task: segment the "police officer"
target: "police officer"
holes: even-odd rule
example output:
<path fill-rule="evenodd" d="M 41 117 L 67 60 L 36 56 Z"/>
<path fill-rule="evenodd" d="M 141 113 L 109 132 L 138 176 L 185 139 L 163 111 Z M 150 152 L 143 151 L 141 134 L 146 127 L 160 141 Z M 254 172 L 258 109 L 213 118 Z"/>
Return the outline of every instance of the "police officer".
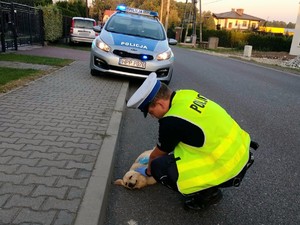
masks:
<path fill-rule="evenodd" d="M 193 90 L 184 90 L 172 91 L 169 87 L 158 80 L 155 73 L 151 73 L 149 76 L 128 101 L 127 106 L 133 108 L 138 108 L 143 112 L 145 117 L 149 114 L 158 119 L 159 125 L 159 135 L 158 142 L 154 150 L 150 156 L 148 166 L 136 169 L 145 176 L 153 176 L 157 182 L 181 193 L 184 197 L 185 208 L 190 209 L 201 210 L 220 201 L 222 197 L 222 193 L 219 187 L 238 186 L 245 173 L 250 161 L 250 137 L 222 107 Z"/>

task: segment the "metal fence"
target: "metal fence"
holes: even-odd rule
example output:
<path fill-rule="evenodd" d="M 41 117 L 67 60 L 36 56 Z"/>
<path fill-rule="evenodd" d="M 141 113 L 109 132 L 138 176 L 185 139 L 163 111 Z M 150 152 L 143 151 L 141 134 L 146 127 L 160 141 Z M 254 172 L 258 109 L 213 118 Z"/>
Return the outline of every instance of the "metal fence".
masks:
<path fill-rule="evenodd" d="M 70 29 L 72 21 L 72 17 L 67 16 L 63 16 L 62 20 L 63 28 L 62 39 L 65 43 L 69 43 L 70 31 Z"/>
<path fill-rule="evenodd" d="M 44 45 L 43 17 L 43 14 L 41 9 L 36 8 L 25 5 L 14 3 L 0 2 L 0 24 L 1 40 L 2 52 L 4 52 L 8 49 L 18 50 L 18 46 L 27 45 L 39 44 Z"/>

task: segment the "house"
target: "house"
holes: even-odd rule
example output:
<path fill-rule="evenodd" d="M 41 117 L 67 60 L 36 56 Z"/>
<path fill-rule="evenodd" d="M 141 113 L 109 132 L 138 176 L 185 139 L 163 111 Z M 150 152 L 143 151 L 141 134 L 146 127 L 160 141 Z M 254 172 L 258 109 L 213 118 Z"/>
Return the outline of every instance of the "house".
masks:
<path fill-rule="evenodd" d="M 299 2 L 299 6 L 297 19 L 293 37 L 291 46 L 290 51 L 290 55 L 294 55 L 299 56 L 300 54 L 300 4 Z"/>
<path fill-rule="evenodd" d="M 102 19 L 103 23 L 105 23 L 112 14 L 116 12 L 115 10 L 105 10 L 103 16 L 103 21 Z"/>
<path fill-rule="evenodd" d="M 217 29 L 236 30 L 248 30 L 257 29 L 261 21 L 265 21 L 263 19 L 249 15 L 244 13 L 244 9 L 232 9 L 231 11 L 222 13 L 213 13 L 212 15 L 214 19 Z"/>

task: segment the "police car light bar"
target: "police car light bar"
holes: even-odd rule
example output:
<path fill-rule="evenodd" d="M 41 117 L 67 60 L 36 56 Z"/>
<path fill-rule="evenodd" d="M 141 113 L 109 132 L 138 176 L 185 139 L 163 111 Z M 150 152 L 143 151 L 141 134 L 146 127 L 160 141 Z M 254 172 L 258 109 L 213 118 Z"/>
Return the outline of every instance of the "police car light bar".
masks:
<path fill-rule="evenodd" d="M 140 9 L 127 7 L 125 4 L 121 4 L 116 7 L 116 10 L 120 12 L 125 12 L 130 13 L 143 15 L 155 17 L 158 17 L 158 13 L 153 11 L 144 10 Z"/>

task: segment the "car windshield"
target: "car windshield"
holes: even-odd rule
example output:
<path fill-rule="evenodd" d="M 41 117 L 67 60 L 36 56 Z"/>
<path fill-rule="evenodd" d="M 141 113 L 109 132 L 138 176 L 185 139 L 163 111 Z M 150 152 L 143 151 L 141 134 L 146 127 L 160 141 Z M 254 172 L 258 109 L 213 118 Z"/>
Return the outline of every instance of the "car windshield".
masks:
<path fill-rule="evenodd" d="M 110 32 L 120 33 L 123 34 L 142 37 L 147 38 L 158 40 L 165 40 L 165 34 L 163 28 L 160 23 L 156 20 L 151 18 L 146 18 L 142 16 L 129 16 L 125 14 L 117 14 L 113 16 L 112 16 L 108 22 L 105 29 Z"/>
<path fill-rule="evenodd" d="M 74 27 L 77 28 L 90 28 L 92 29 L 94 25 L 94 22 L 90 20 L 83 20 L 78 19 L 74 20 Z"/>

